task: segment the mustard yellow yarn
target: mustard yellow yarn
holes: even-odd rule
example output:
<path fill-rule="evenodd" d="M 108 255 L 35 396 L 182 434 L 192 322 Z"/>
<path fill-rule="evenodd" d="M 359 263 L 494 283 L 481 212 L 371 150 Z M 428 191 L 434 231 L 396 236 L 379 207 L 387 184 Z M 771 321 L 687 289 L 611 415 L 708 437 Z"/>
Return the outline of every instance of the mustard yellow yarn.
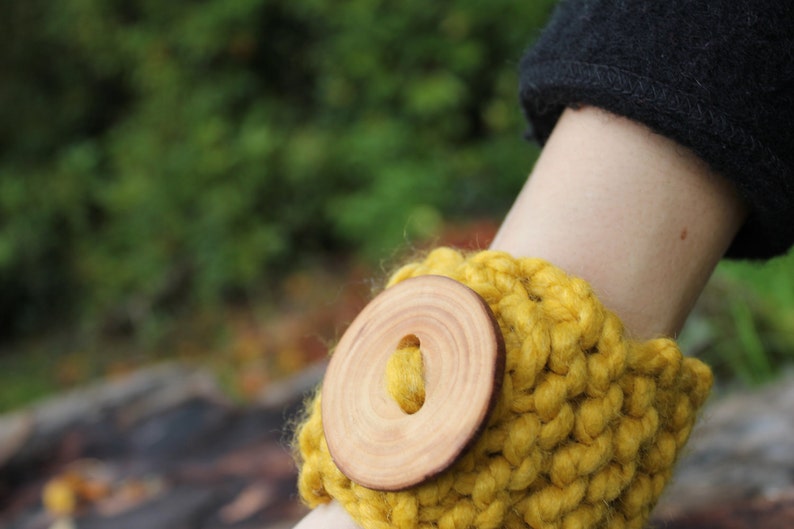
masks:
<path fill-rule="evenodd" d="M 475 290 L 492 308 L 506 342 L 506 369 L 500 395 L 483 432 L 460 459 L 440 475 L 407 490 L 396 492 L 373 491 L 350 481 L 333 464 L 323 435 L 319 395 L 311 404 L 308 417 L 299 430 L 299 491 L 310 507 L 336 499 L 363 529 L 537 529 L 642 528 L 670 476 L 674 463 L 693 426 L 697 410 L 706 398 L 713 379 L 708 368 L 697 360 L 683 357 L 673 340 L 631 341 L 618 318 L 599 303 L 588 284 L 539 259 L 516 259 L 504 253 L 488 251 L 469 256 L 444 248 L 433 251 L 424 261 L 406 265 L 389 280 L 389 286 L 418 275 L 433 274 L 449 276 Z M 411 369 L 415 375 L 405 377 L 388 374 L 391 394 L 402 404 L 416 394 L 418 367 L 404 367 L 413 352 L 390 363 L 389 369 Z"/>
<path fill-rule="evenodd" d="M 416 343 L 405 342 L 398 345 L 397 349 L 389 359 L 386 369 L 386 384 L 387 390 L 404 412 L 411 414 L 416 413 L 423 406 L 425 399 L 424 372 L 421 349 Z"/>

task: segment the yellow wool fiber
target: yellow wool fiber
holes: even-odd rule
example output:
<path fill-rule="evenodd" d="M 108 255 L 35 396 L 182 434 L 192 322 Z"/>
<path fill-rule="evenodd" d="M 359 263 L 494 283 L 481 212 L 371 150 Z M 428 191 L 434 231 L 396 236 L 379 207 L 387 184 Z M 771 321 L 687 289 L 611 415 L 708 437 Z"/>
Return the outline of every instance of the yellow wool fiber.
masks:
<path fill-rule="evenodd" d="M 420 347 L 415 343 L 399 343 L 397 349 L 388 360 L 386 374 L 386 382 L 387 390 L 405 413 L 410 414 L 417 413 L 424 403 L 425 395 L 423 362 Z"/>
<path fill-rule="evenodd" d="M 406 490 L 394 492 L 371 490 L 348 480 L 333 463 L 324 438 L 319 395 L 310 405 L 309 415 L 298 431 L 299 489 L 305 502 L 313 507 L 336 499 L 363 529 L 589 529 L 594 528 L 641 529 L 670 477 L 675 460 L 690 434 L 698 410 L 706 398 L 713 380 L 709 368 L 696 359 L 684 358 L 673 340 L 631 341 L 618 318 L 602 306 L 588 284 L 539 259 L 516 259 L 502 252 L 485 251 L 469 256 L 443 247 L 432 252 L 424 261 L 406 265 L 393 275 L 388 286 L 412 277 L 429 274 L 448 276 L 474 289 L 491 307 L 506 343 L 506 367 L 500 394 L 483 430 L 459 460 L 440 474 Z M 424 401 L 420 345 L 406 343 L 390 360 L 385 377 L 388 391 L 408 414 L 419 409 Z"/>

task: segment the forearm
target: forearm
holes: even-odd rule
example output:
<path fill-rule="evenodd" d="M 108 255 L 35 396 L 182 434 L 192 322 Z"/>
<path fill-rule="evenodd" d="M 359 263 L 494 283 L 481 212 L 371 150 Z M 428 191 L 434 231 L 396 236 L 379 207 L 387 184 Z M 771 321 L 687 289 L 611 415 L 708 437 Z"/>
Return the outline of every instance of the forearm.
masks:
<path fill-rule="evenodd" d="M 603 303 L 621 317 L 627 329 L 638 339 L 676 333 L 717 262 L 743 220 L 743 208 L 729 186 L 688 151 L 634 123 L 593 109 L 566 112 L 558 123 L 527 183 L 491 246 L 516 256 L 539 257 L 590 282 Z M 336 501 L 316 508 L 296 529 L 334 528 L 358 529 L 355 523 Z"/>
<path fill-rule="evenodd" d="M 491 247 L 518 256 L 540 257 L 590 282 L 605 305 L 619 315 L 630 332 L 637 338 L 677 334 L 715 266 L 743 221 L 744 207 L 731 186 L 688 150 L 638 124 L 597 109 L 587 107 L 580 110 L 566 110 L 544 148 L 530 178 L 504 222 Z"/>

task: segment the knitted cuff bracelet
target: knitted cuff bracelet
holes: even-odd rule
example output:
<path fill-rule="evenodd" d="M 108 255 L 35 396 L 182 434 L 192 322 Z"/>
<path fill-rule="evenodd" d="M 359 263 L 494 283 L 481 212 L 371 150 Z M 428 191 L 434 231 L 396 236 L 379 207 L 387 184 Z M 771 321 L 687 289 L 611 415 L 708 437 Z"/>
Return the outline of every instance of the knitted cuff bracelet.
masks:
<path fill-rule="evenodd" d="M 671 474 L 674 462 L 690 434 L 697 411 L 707 397 L 713 378 L 707 366 L 697 360 L 683 357 L 673 340 L 632 341 L 617 317 L 599 303 L 588 284 L 539 259 L 516 259 L 502 252 L 485 251 L 469 256 L 444 247 L 431 252 L 424 261 L 404 266 L 393 275 L 383 293 L 357 319 L 340 342 L 322 390 L 335 404 L 326 410 L 320 393 L 312 400 L 298 432 L 299 491 L 311 507 L 336 499 L 363 529 L 642 528 Z M 350 364 L 340 357 L 364 342 L 363 351 L 387 350 L 371 363 L 377 375 L 354 374 L 352 379 L 329 379 L 335 364 Z M 351 444 L 334 447 L 335 439 L 356 438 L 360 412 L 364 422 L 384 423 L 374 446 L 343 457 Z M 394 287 L 411 278 L 430 275 L 455 279 L 424 284 L 424 290 Z M 443 353 L 445 339 L 460 360 L 434 358 Z M 387 338 L 367 337 L 372 328 L 384 328 Z M 372 407 L 357 406 L 357 400 L 374 394 Z M 367 324 L 385 310 L 387 314 L 379 324 Z M 433 324 L 451 315 L 455 324 Z M 335 393 L 354 402 L 339 405 Z M 362 471 L 356 470 L 356 459 L 364 461 Z"/>

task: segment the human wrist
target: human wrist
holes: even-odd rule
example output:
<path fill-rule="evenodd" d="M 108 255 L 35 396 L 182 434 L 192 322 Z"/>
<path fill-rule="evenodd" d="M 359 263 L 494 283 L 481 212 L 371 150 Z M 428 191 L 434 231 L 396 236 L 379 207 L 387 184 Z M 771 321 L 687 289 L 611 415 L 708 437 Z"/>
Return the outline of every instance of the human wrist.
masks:
<path fill-rule="evenodd" d="M 672 471 L 672 466 L 692 428 L 697 410 L 706 398 L 712 379 L 708 368 L 695 359 L 684 359 L 672 339 L 637 341 L 627 336 L 619 319 L 599 302 L 587 283 L 540 259 L 517 259 L 505 253 L 489 251 L 468 255 L 449 249 L 437 249 L 422 260 L 405 265 L 392 276 L 389 288 L 416 277 L 441 274 L 475 290 L 492 309 L 506 345 L 506 364 L 499 397 L 480 434 L 459 460 L 440 474 L 404 491 L 373 490 L 352 481 L 337 467 L 324 440 L 320 400 L 315 401 L 298 437 L 301 454 L 300 491 L 312 507 L 336 499 L 364 529 L 384 527 L 415 529 L 422 527 L 549 528 L 570 524 L 580 527 L 641 528 Z M 428 403 L 433 401 L 433 388 L 428 387 Z"/>

